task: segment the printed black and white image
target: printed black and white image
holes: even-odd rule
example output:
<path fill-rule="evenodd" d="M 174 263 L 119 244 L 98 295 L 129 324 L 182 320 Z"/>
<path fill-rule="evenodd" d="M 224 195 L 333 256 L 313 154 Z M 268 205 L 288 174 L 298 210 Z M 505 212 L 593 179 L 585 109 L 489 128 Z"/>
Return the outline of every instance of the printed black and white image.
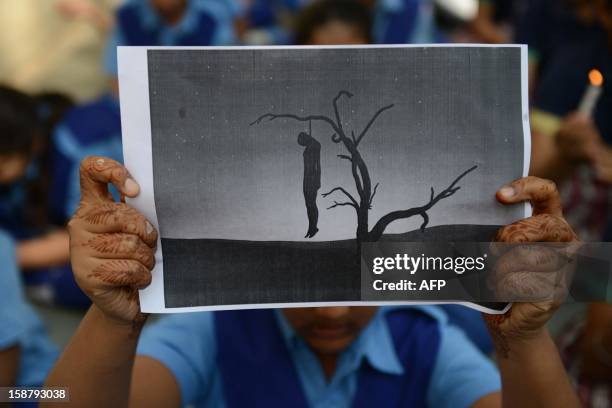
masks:
<path fill-rule="evenodd" d="M 490 241 L 498 226 L 525 217 L 525 206 L 503 207 L 495 201 L 495 190 L 526 173 L 526 162 L 523 49 L 518 47 L 354 47 L 344 48 L 148 49 L 146 54 L 150 111 L 150 137 L 154 202 L 161 238 L 164 304 L 168 308 L 233 305 L 361 301 L 360 243 L 381 241 Z"/>

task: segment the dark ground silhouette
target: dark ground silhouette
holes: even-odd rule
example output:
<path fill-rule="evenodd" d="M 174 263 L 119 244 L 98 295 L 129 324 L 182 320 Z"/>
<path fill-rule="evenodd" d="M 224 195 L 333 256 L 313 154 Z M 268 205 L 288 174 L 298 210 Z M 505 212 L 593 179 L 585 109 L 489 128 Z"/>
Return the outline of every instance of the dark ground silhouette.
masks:
<path fill-rule="evenodd" d="M 308 241 L 296 242 L 223 240 L 209 239 L 172 239 L 162 238 L 165 300 L 167 307 L 243 304 L 339 301 L 359 301 L 361 294 L 360 258 L 356 239 L 319 242 Z M 425 232 L 417 230 L 401 234 L 385 234 L 379 241 L 420 242 L 491 242 L 500 227 L 477 225 L 446 225 L 426 228 Z"/>

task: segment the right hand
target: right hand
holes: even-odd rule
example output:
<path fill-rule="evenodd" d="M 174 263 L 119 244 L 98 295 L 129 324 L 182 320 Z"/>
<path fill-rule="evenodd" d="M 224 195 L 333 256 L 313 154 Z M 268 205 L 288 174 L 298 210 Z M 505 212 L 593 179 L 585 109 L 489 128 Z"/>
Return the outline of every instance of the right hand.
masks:
<path fill-rule="evenodd" d="M 151 281 L 151 271 L 155 263 L 155 251 L 157 239 L 157 232 L 150 222 L 135 209 L 122 202 L 115 202 L 108 190 L 108 183 L 112 183 L 123 196 L 134 197 L 139 194 L 139 187 L 122 165 L 111 159 L 91 156 L 83 160 L 80 167 L 81 199 L 79 208 L 68 224 L 70 239 L 70 251 L 72 267 L 76 282 L 98 308 L 107 316 L 122 323 L 135 324 L 145 321 L 145 317 L 140 311 L 138 296 L 138 290 L 149 285 Z"/>

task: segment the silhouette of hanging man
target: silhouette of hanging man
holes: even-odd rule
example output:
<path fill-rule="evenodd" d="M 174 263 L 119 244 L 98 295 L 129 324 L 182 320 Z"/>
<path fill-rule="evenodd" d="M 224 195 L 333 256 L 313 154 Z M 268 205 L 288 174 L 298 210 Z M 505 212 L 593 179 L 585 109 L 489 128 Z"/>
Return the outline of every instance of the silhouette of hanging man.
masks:
<path fill-rule="evenodd" d="M 320 156 L 321 145 L 318 141 L 306 132 L 301 132 L 298 136 L 297 142 L 301 146 L 305 147 L 303 154 L 304 162 L 303 191 L 309 224 L 308 230 L 304 238 L 312 238 L 320 230 L 317 228 L 318 218 L 318 209 L 316 201 L 318 191 L 321 186 L 321 179 Z"/>

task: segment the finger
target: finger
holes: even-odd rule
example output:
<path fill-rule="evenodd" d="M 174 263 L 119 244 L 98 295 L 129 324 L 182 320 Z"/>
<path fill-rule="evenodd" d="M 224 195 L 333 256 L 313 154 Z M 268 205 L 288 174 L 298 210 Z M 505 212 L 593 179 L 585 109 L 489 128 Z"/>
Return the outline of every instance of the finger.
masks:
<path fill-rule="evenodd" d="M 113 287 L 135 287 L 140 289 L 148 286 L 151 281 L 151 273 L 144 265 L 137 261 L 133 260 L 118 260 L 108 260 L 100 261 L 88 276 L 91 279 L 95 279 L 105 285 Z"/>
<path fill-rule="evenodd" d="M 535 242 L 571 242 L 578 239 L 572 229 L 562 217 L 548 214 L 541 214 L 524 219 L 503 227 L 498 230 L 495 241 L 512 243 Z"/>
<path fill-rule="evenodd" d="M 548 272 L 558 272 L 567 265 L 568 261 L 565 253 L 562 248 L 556 248 L 552 246 L 547 246 L 534 244 L 530 245 L 518 245 L 520 246 L 511 245 L 513 248 L 500 257 L 500 258 L 495 264 L 495 271 L 497 276 L 515 272 L 523 271 L 547 273 Z"/>
<path fill-rule="evenodd" d="M 88 156 L 81 162 L 80 169 L 81 197 L 81 201 L 100 199 L 105 201 L 109 200 L 108 183 L 112 183 L 120 192 L 120 193 L 129 197 L 135 197 L 139 192 L 139 186 L 130 176 L 128 171 L 120 164 L 112 159 L 96 156 Z"/>
<path fill-rule="evenodd" d="M 552 301 L 562 299 L 565 295 L 574 270 L 572 260 L 564 257 L 561 250 L 557 255 L 548 254 L 534 255 L 541 260 L 535 263 L 532 259 L 517 260 L 514 256 L 496 263 L 494 273 L 489 275 L 487 282 L 488 287 L 494 289 L 496 301 L 509 301 L 513 302 L 522 301 L 547 300 Z"/>
<path fill-rule="evenodd" d="M 520 271 L 501 276 L 495 280 L 495 300 L 498 301 L 510 302 L 541 301 L 547 300 L 552 301 L 555 297 L 559 283 L 559 279 L 556 273 L 535 273 L 528 271 Z"/>
<path fill-rule="evenodd" d="M 514 204 L 526 201 L 530 201 L 533 207 L 533 215 L 545 214 L 549 214 L 557 216 L 562 216 L 562 208 L 559 193 L 554 182 L 545 179 L 529 176 L 514 181 L 509 185 L 503 187 L 498 190 L 496 196 L 499 201 L 504 204 Z"/>
<path fill-rule="evenodd" d="M 150 270 L 155 266 L 155 251 L 150 247 L 136 235 L 120 233 L 112 233 L 110 234 L 96 234 L 84 244 L 85 247 L 91 249 L 97 258 L 112 259 L 130 259 L 135 260 L 141 263 Z"/>
<path fill-rule="evenodd" d="M 123 203 L 108 202 L 89 206 L 81 206 L 72 220 L 68 224 L 70 230 L 81 221 L 87 224 L 84 229 L 92 233 L 123 233 L 136 235 L 150 247 L 153 248 L 156 244 L 158 235 L 156 230 L 153 226 L 142 214 L 132 207 Z"/>

